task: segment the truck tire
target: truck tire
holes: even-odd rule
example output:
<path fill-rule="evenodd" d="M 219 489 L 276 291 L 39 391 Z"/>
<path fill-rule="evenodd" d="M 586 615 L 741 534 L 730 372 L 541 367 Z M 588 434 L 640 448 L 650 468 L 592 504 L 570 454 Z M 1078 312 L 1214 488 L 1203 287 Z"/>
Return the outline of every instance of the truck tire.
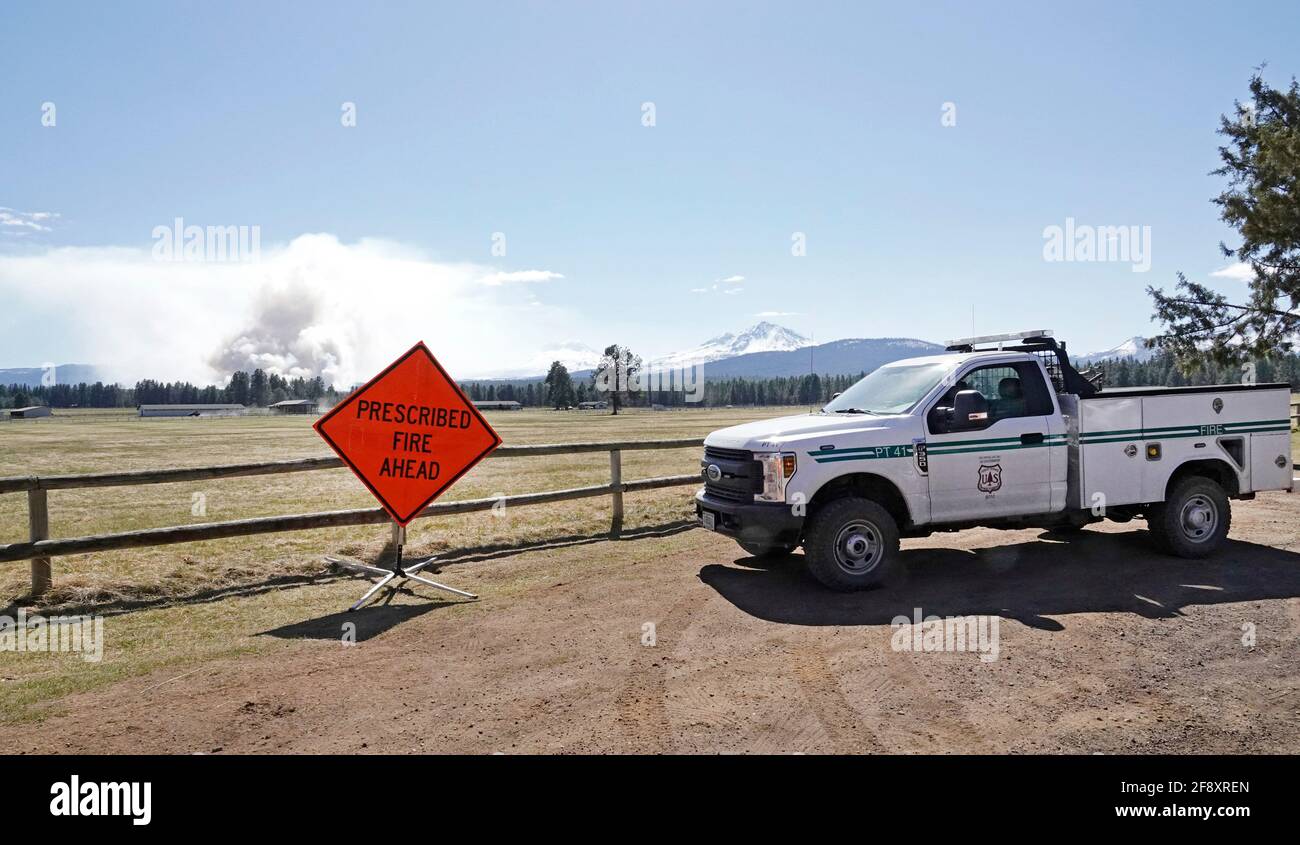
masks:
<path fill-rule="evenodd" d="M 804 543 L 805 555 L 810 573 L 823 585 L 835 591 L 846 592 L 868 589 L 887 583 L 900 569 L 898 527 L 893 517 L 877 503 L 864 498 L 848 497 L 834 500 L 819 508 L 811 518 Z"/>
<path fill-rule="evenodd" d="M 763 543 L 737 540 L 738 544 L 742 550 L 753 557 L 763 559 L 774 559 L 790 555 L 795 549 L 795 545 Z"/>
<path fill-rule="evenodd" d="M 1230 502 L 1223 488 L 1212 480 L 1198 476 L 1189 476 L 1175 483 L 1166 501 L 1152 508 L 1147 517 L 1149 529 L 1158 546 L 1167 553 L 1184 558 L 1203 558 L 1213 553 L 1221 544 L 1229 531 L 1231 520 Z"/>

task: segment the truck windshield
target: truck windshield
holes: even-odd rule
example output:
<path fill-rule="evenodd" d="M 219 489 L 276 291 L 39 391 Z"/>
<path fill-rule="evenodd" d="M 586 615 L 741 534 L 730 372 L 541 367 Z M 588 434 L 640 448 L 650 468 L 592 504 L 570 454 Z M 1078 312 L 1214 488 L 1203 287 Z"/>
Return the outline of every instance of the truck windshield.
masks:
<path fill-rule="evenodd" d="M 887 366 L 876 369 L 830 402 L 822 410 L 828 413 L 860 413 L 897 414 L 909 412 L 940 380 L 948 369 L 948 365 L 939 363 Z"/>

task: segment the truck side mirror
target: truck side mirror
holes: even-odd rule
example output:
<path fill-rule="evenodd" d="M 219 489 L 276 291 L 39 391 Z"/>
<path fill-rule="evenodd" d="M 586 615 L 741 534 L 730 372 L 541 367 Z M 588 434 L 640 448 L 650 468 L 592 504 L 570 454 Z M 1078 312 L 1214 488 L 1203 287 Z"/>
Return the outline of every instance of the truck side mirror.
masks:
<path fill-rule="evenodd" d="M 987 401 L 981 393 L 975 390 L 962 390 L 957 393 L 954 400 L 952 426 L 954 430 L 983 428 L 989 423 L 988 405 Z"/>

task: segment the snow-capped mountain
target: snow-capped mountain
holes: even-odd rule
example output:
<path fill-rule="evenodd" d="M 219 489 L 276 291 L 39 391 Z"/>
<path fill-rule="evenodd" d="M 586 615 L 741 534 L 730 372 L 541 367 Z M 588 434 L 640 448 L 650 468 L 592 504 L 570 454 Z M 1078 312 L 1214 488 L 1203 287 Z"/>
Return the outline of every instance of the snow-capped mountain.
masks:
<path fill-rule="evenodd" d="M 1139 362 L 1144 362 L 1149 360 L 1157 354 L 1158 350 L 1145 347 L 1146 338 L 1139 336 L 1135 336 L 1112 348 L 1097 352 L 1093 352 L 1078 356 L 1071 356 L 1075 362 L 1080 364 L 1109 359 L 1131 358 Z"/>
<path fill-rule="evenodd" d="M 869 338 L 837 340 L 815 346 L 805 337 L 787 328 L 765 321 L 739 333 L 726 333 L 688 350 L 648 359 L 646 364 L 663 370 L 705 364 L 706 378 L 792 376 L 806 374 L 811 366 L 819 374 L 854 374 L 872 370 L 883 364 L 903 358 L 942 352 L 943 346 L 912 338 Z M 561 360 L 574 378 L 587 379 L 601 359 L 599 352 L 577 341 L 551 346 L 531 357 L 526 365 L 480 377 L 492 380 L 533 380 L 543 378 L 553 360 Z"/>
<path fill-rule="evenodd" d="M 738 334 L 726 333 L 713 338 L 694 348 L 654 358 L 651 362 L 658 366 L 669 368 L 716 361 L 741 355 L 763 352 L 785 352 L 805 348 L 812 343 L 809 339 L 789 329 L 767 321 L 762 321 Z"/>
<path fill-rule="evenodd" d="M 912 338 L 858 338 L 838 340 L 810 347 L 786 351 L 757 352 L 718 360 L 703 366 L 705 378 L 756 378 L 802 376 L 812 371 L 822 375 L 851 375 L 871 371 L 884 364 L 900 359 L 942 353 L 944 346 Z"/>

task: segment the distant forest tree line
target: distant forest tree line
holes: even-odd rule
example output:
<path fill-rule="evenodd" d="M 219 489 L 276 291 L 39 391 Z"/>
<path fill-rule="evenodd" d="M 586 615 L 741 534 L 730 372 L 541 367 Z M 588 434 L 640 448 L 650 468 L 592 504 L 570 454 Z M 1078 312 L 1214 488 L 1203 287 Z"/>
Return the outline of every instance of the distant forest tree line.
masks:
<path fill-rule="evenodd" d="M 798 377 L 778 377 L 758 379 L 730 379 L 705 382 L 703 404 L 707 406 L 746 405 L 774 406 L 806 404 L 823 399 L 827 401 L 833 393 L 842 391 L 866 374 L 850 376 L 813 375 Z M 573 397 L 567 401 L 553 402 L 552 397 L 557 391 L 543 382 L 473 382 L 461 385 L 472 400 L 516 401 L 527 407 L 570 407 L 581 402 L 609 400 L 609 396 L 589 381 L 578 380 L 563 395 Z M 684 390 L 663 390 L 621 391 L 621 402 L 624 407 L 649 407 L 656 404 L 671 407 L 691 407 L 700 403 L 688 402 Z"/>
<path fill-rule="evenodd" d="M 89 408 L 124 408 L 147 404 L 239 404 L 261 408 L 287 399 L 313 399 L 329 406 L 343 395 L 325 384 L 319 376 L 309 379 L 298 377 L 290 379 L 258 369 L 250 373 L 242 371 L 234 373 L 226 387 L 207 386 L 201 387 L 188 382 L 163 382 L 147 379 L 139 381 L 132 387 L 100 382 L 33 386 L 19 385 L 0 385 L 0 407 L 19 407 L 41 404 L 56 408 L 84 407 Z"/>
<path fill-rule="evenodd" d="M 234 403 L 260 408 L 287 399 L 312 399 L 330 407 L 346 394 L 326 385 L 320 377 L 287 379 L 259 370 L 235 373 L 226 387 L 200 387 L 187 382 L 138 381 L 133 388 L 99 382 L 42 386 L 0 385 L 0 407 L 8 408 L 39 404 L 57 408 L 78 407 L 107 408 L 134 407 L 141 404 Z M 707 379 L 702 403 L 687 403 L 687 394 L 680 390 L 624 390 L 620 397 L 623 407 L 764 406 L 822 405 L 864 376 L 865 372 L 854 375 L 808 375 L 791 377 Z M 570 407 L 582 402 L 609 399 L 606 393 L 596 388 L 594 377 L 574 380 L 558 361 L 545 380 L 468 382 L 461 385 L 471 400 L 516 401 L 526 407 Z M 1240 383 L 1249 377 L 1246 366 L 1205 362 L 1188 372 L 1180 369 L 1172 355 L 1160 353 L 1144 363 L 1130 358 L 1101 361 L 1089 365 L 1104 370 L 1106 386 L 1168 386 Z M 1300 356 L 1296 353 L 1253 361 L 1254 381 L 1300 384 Z"/>

